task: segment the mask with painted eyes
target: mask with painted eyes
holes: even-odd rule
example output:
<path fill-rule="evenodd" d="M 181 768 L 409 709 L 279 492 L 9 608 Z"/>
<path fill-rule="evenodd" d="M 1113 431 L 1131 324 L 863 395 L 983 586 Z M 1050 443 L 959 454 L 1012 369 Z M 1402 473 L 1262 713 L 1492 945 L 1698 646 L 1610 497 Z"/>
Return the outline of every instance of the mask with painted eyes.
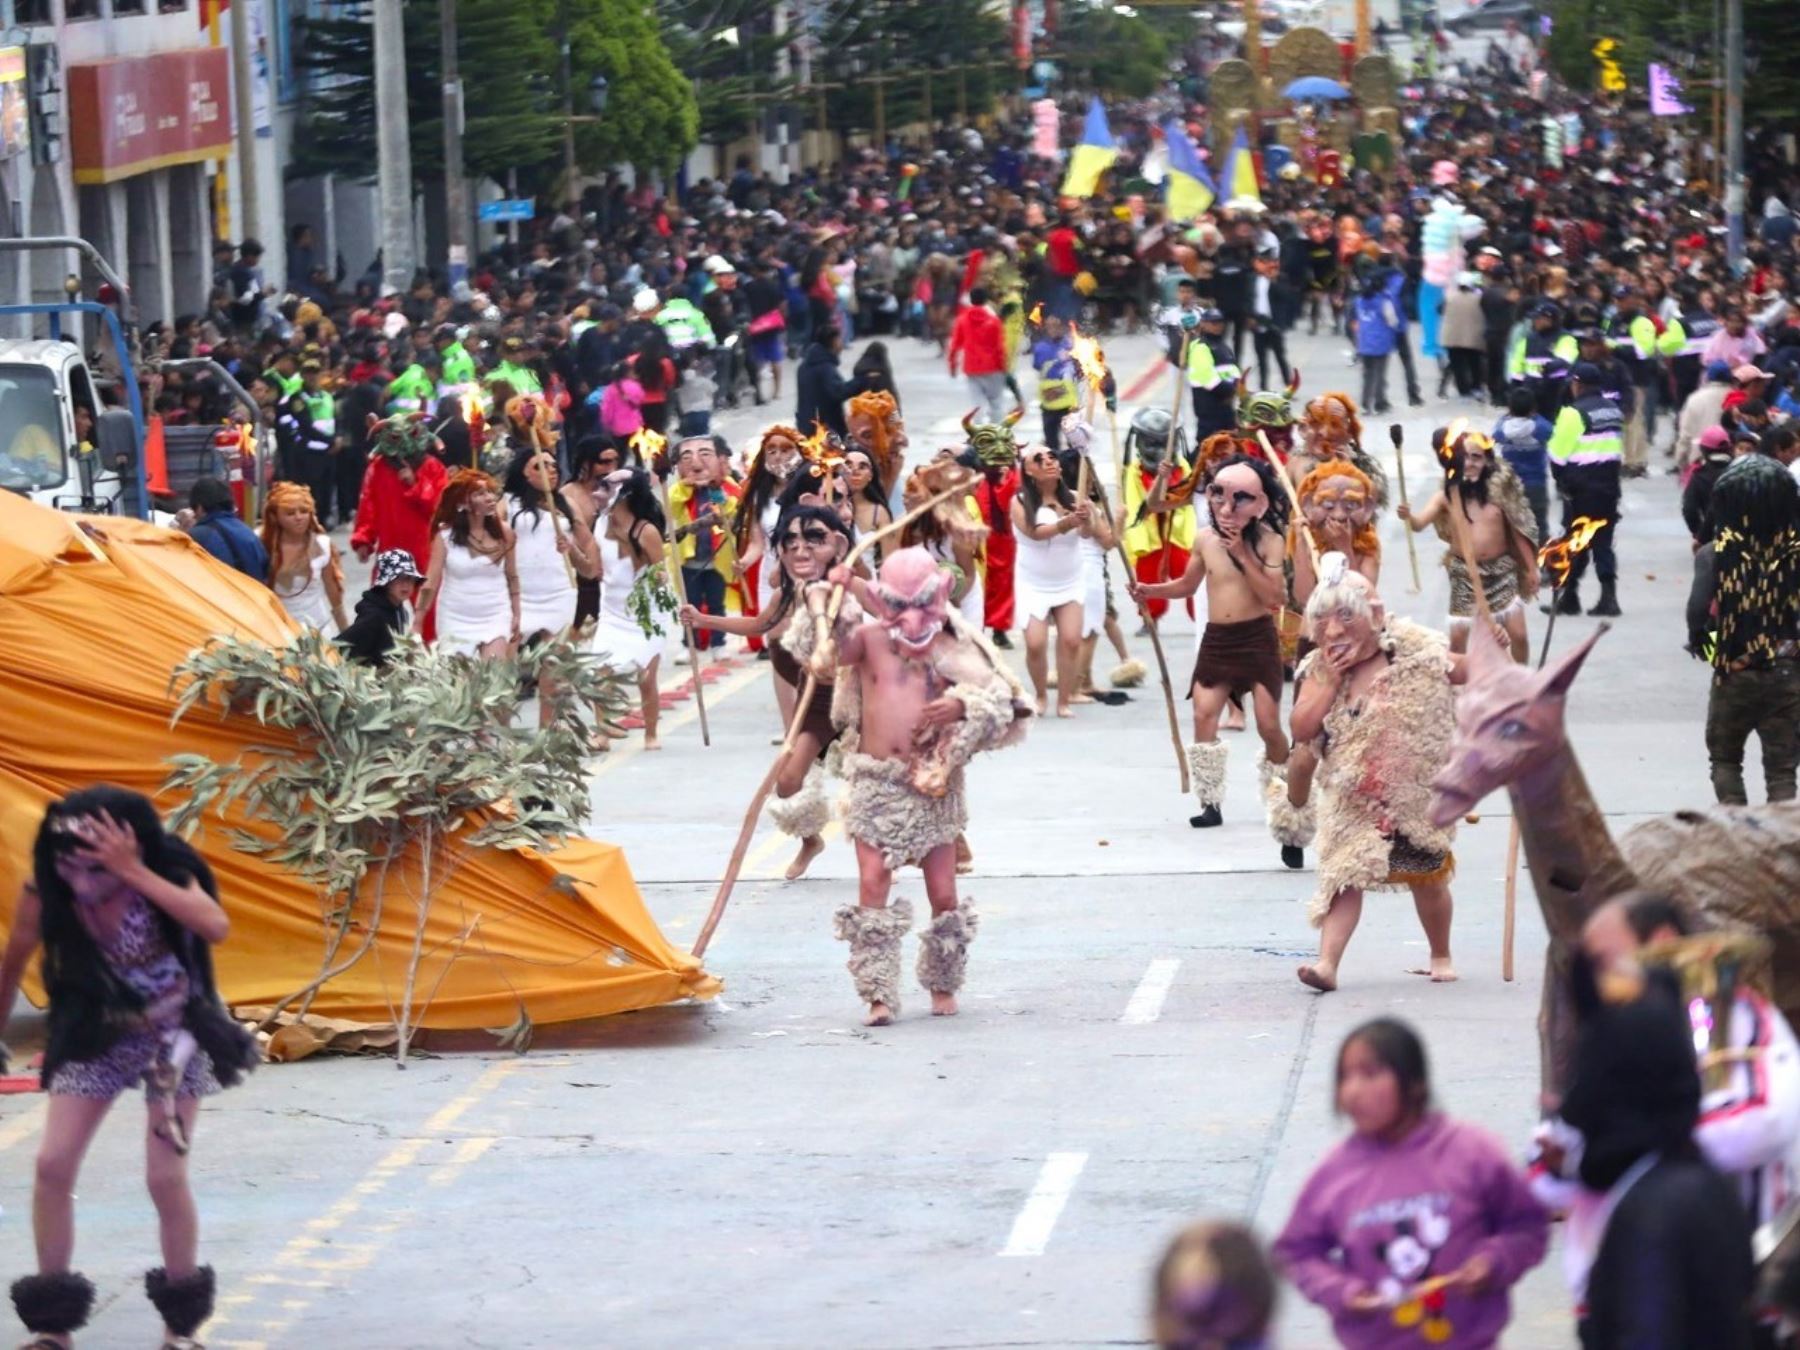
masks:
<path fill-rule="evenodd" d="M 1267 513 L 1269 502 L 1260 477 L 1255 470 L 1243 463 L 1225 466 L 1206 487 L 1207 501 L 1214 525 L 1239 534 L 1252 522 L 1258 520 Z"/>
<path fill-rule="evenodd" d="M 874 618 L 885 626 L 891 640 L 905 655 L 922 656 L 946 625 L 951 578 L 924 548 L 914 547 L 899 550 L 883 562 L 876 580 L 868 591 Z"/>

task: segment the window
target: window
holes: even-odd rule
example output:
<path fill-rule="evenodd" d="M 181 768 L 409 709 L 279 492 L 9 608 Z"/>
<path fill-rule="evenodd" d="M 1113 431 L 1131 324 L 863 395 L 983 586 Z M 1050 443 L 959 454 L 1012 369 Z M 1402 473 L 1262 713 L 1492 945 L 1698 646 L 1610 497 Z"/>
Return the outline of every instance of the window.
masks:
<path fill-rule="evenodd" d="M 76 21 L 96 18 L 100 16 L 101 0 L 65 0 L 65 17 L 67 21 Z"/>
<path fill-rule="evenodd" d="M 51 7 L 51 0 L 15 0 L 15 15 L 17 23 L 23 26 L 48 24 L 52 22 Z"/>
<path fill-rule="evenodd" d="M 188 0 L 158 0 L 158 12 L 163 14 L 184 13 L 189 9 Z"/>
<path fill-rule="evenodd" d="M 146 10 L 146 0 L 112 0 L 112 10 L 115 17 L 126 17 L 143 14 Z"/>
<path fill-rule="evenodd" d="M 37 366 L 10 364 L 0 367 L 0 418 L 10 430 L 0 448 L 0 488 L 26 493 L 60 487 L 68 478 L 62 413 L 52 372 Z"/>

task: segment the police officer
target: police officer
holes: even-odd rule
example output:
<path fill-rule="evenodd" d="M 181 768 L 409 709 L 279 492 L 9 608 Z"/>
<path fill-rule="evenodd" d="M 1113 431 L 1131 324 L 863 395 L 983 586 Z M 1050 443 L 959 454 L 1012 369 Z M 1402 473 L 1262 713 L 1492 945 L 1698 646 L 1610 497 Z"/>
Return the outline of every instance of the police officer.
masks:
<path fill-rule="evenodd" d="M 1200 312 L 1198 331 L 1189 344 L 1187 373 L 1196 419 L 1195 446 L 1209 436 L 1235 427 L 1237 385 L 1241 372 L 1231 345 L 1224 337 L 1225 316 L 1218 308 L 1207 308 Z"/>
<path fill-rule="evenodd" d="M 1548 448 L 1549 461 L 1562 501 L 1563 528 L 1566 533 L 1580 516 L 1604 521 L 1587 550 L 1574 555 L 1567 582 L 1556 600 L 1541 609 L 1571 615 L 1582 614 L 1577 591 L 1591 554 L 1600 585 L 1600 597 L 1588 615 L 1617 616 L 1621 613 L 1616 598 L 1617 566 L 1613 540 L 1620 508 L 1624 416 L 1619 403 L 1606 394 L 1602 372 L 1594 363 L 1581 361 L 1572 368 L 1567 404 L 1558 411 Z"/>
<path fill-rule="evenodd" d="M 1554 420 L 1562 404 L 1564 387 L 1570 368 L 1579 358 L 1578 341 L 1563 329 L 1561 310 L 1552 300 L 1539 300 L 1528 313 L 1529 328 L 1516 339 L 1509 357 L 1509 379 L 1513 382 L 1527 382 L 1533 391 L 1539 413 Z"/>
<path fill-rule="evenodd" d="M 336 445 L 335 396 L 323 387 L 323 373 L 319 361 L 310 359 L 300 365 L 301 386 L 280 404 L 277 419 L 277 444 L 283 476 L 308 487 L 313 495 L 316 515 L 322 524 L 331 518 L 336 469 L 331 455 Z"/>

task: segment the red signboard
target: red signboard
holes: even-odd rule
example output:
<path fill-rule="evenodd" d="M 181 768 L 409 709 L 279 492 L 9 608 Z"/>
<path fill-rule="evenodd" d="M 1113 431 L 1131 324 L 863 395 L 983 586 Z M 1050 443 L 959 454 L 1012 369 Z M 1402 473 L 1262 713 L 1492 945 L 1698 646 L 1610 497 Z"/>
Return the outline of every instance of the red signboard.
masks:
<path fill-rule="evenodd" d="M 79 184 L 103 184 L 160 168 L 221 157 L 229 152 L 233 132 L 229 99 L 229 50 L 222 47 L 192 49 L 71 66 L 66 73 L 74 179 Z"/>

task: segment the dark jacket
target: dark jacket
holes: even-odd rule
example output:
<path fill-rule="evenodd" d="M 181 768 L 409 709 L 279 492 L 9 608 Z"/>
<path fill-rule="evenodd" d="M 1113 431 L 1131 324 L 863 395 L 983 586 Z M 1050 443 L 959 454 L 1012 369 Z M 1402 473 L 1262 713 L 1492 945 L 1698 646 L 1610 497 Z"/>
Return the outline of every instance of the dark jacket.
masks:
<path fill-rule="evenodd" d="M 1707 455 L 1695 469 L 1682 493 L 1681 515 L 1695 541 L 1708 544 L 1712 539 L 1714 532 L 1711 510 L 1711 500 L 1714 486 L 1718 479 L 1733 461 L 1728 455 Z"/>
<path fill-rule="evenodd" d="M 838 356 L 816 341 L 809 345 L 797 371 L 796 380 L 796 426 L 805 434 L 810 434 L 815 420 L 841 437 L 848 437 L 844 404 L 847 399 L 865 390 L 861 380 L 845 380 L 837 368 Z"/>
<path fill-rule="evenodd" d="M 270 569 L 267 553 L 258 535 L 229 508 L 219 508 L 208 512 L 191 526 L 188 533 L 194 541 L 220 561 L 261 583 L 267 583 Z"/>
<path fill-rule="evenodd" d="M 369 587 L 358 600 L 352 622 L 340 632 L 336 640 L 350 660 L 377 667 L 384 666 L 397 637 L 407 629 L 406 609 L 393 601 L 385 587 Z"/>
<path fill-rule="evenodd" d="M 1753 1269 L 1749 1222 L 1732 1184 L 1698 1158 L 1663 1157 L 1625 1193 L 1610 1217 L 1587 1285 L 1587 1314 L 1579 1326 L 1582 1350 L 1746 1350 L 1751 1345 L 1749 1316 Z"/>

